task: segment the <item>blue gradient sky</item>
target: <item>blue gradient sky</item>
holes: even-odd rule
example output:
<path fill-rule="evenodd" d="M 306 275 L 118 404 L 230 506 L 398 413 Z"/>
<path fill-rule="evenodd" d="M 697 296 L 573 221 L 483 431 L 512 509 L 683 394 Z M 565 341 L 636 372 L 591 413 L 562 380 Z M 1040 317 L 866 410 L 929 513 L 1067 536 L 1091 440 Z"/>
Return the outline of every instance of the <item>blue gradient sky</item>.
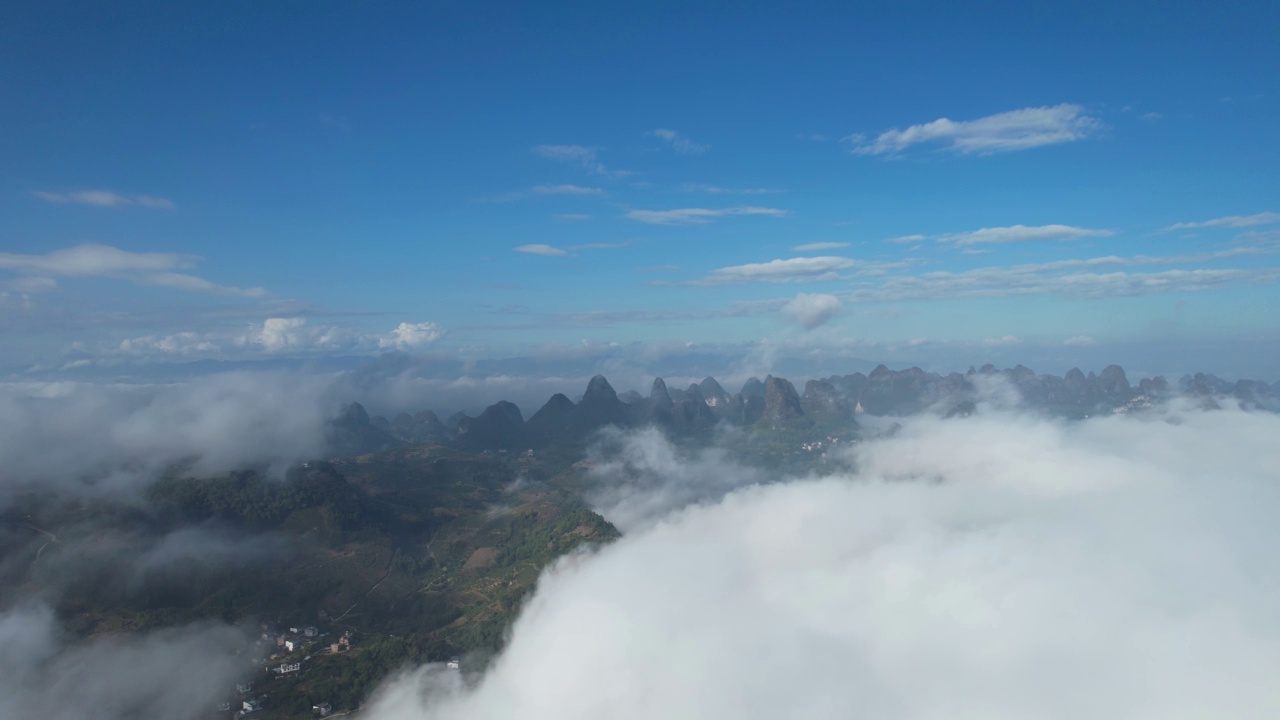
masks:
<path fill-rule="evenodd" d="M 1039 359 L 1047 371 L 1158 345 L 1159 371 L 1200 368 L 1276 378 L 1280 265 L 1280 42 L 1280 7 L 1273 3 L 996 3 L 574 4 L 272 2 L 75 4 L 9 3 L 0 13 L 0 369 L 9 376 L 206 359 L 250 361 L 409 352 L 473 359 L 624 347 L 637 357 L 703 349 L 757 356 L 817 354 L 960 368 L 987 358 Z"/>

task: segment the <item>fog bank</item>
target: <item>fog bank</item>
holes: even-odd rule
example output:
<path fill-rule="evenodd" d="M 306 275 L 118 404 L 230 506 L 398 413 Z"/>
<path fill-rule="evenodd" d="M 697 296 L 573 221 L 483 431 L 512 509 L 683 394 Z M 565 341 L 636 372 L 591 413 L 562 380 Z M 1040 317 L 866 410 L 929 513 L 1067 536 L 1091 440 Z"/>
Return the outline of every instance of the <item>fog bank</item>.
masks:
<path fill-rule="evenodd" d="M 473 689 L 464 690 L 432 666 L 390 682 L 365 718 L 759 718 L 796 717 L 979 718 L 1270 718 L 1280 713 L 1280 617 L 1273 611 L 1280 597 L 1279 446 L 1280 418 L 1260 412 L 1172 410 L 1140 416 L 1115 416 L 1068 424 L 1009 413 L 986 413 L 962 420 L 913 417 L 893 436 L 866 443 L 849 458 L 859 472 L 781 484 L 751 485 L 647 523 L 592 556 L 565 559 L 549 572 L 514 627 L 509 647 Z M 715 488 L 733 468 L 706 465 L 682 482 Z"/>

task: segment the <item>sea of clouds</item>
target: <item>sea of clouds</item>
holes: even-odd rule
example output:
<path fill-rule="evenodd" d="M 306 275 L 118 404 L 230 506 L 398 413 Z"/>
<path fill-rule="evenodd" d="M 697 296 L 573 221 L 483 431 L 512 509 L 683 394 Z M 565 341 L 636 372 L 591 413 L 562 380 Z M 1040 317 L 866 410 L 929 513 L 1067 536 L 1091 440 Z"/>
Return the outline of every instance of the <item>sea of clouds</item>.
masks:
<path fill-rule="evenodd" d="M 764 484 L 753 474 L 725 492 L 741 469 L 714 452 L 687 456 L 675 484 L 711 489 L 684 493 L 690 504 L 672 508 L 670 484 L 652 481 L 681 456 L 652 433 L 631 435 L 611 458 L 631 477 L 652 462 L 651 486 L 664 498 L 614 496 L 606 512 L 633 528 L 621 540 L 595 552 L 566 559 L 547 572 L 513 629 L 507 649 L 483 674 L 467 681 L 434 665 L 407 672 L 386 685 L 363 715 L 370 718 L 815 718 L 1280 718 L 1280 523 L 1280 416 L 1174 407 L 1153 413 L 1068 423 L 993 410 L 965 419 L 910 418 L 893 434 L 850 450 L 847 473 Z"/>

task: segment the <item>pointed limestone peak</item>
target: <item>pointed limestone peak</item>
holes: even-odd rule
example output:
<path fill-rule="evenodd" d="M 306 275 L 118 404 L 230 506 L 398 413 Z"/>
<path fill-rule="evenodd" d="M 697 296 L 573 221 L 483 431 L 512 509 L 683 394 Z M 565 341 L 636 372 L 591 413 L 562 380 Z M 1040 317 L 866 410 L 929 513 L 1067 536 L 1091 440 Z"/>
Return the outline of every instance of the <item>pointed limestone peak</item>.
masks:
<path fill-rule="evenodd" d="M 1126 394 L 1131 392 L 1131 386 L 1122 367 L 1113 364 L 1108 366 L 1102 370 L 1099 379 L 1107 392 L 1113 394 Z"/>
<path fill-rule="evenodd" d="M 765 395 L 765 386 L 759 379 L 753 376 L 745 382 L 741 391 L 741 395 L 745 398 L 750 397 L 758 397 L 763 398 Z"/>
<path fill-rule="evenodd" d="M 778 421 L 798 417 L 804 414 L 799 396 L 794 386 L 787 380 L 770 376 L 765 384 L 766 390 L 765 400 L 766 404 L 765 413 L 771 420 Z"/>
<path fill-rule="evenodd" d="M 663 378 L 658 377 L 654 380 L 650 394 L 650 399 L 656 406 L 668 408 L 672 407 L 674 403 Z"/>
<path fill-rule="evenodd" d="M 590 380 L 586 391 L 582 399 L 582 404 L 588 405 L 619 402 L 615 391 L 603 375 L 596 375 Z"/>
<path fill-rule="evenodd" d="M 728 399 L 728 394 L 715 378 L 709 376 L 702 380 L 699 386 L 704 397 L 708 399 L 714 398 L 718 399 L 723 398 Z"/>

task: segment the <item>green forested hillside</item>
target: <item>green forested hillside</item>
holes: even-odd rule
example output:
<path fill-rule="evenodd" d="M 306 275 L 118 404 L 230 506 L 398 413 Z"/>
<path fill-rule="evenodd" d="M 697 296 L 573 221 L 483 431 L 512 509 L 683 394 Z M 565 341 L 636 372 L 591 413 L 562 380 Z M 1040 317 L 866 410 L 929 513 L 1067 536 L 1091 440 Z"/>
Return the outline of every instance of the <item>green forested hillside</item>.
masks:
<path fill-rule="evenodd" d="M 139 631 L 208 619 L 234 623 L 245 629 L 245 676 L 255 688 L 244 696 L 228 688 L 233 711 L 250 695 L 262 702 L 262 718 L 312 717 L 311 706 L 328 701 L 337 710 L 353 708 L 385 674 L 404 664 L 464 657 L 474 665 L 497 649 L 510 622 L 546 565 L 578 546 L 607 542 L 617 536 L 616 530 L 571 493 L 546 480 L 559 469 L 527 455 L 472 455 L 424 444 L 295 467 L 282 479 L 247 470 L 216 477 L 189 477 L 177 472 L 153 485 L 142 503 L 26 497 L 3 515 L 5 602 L 29 595 L 52 597 L 64 625 L 84 635 Z M 265 669 L 297 661 L 300 671 L 282 676 Z M 346 634 L 351 645 L 332 655 L 328 649 Z M 276 642 L 286 635 L 299 644 L 292 652 Z M 176 537 L 191 545 L 172 550 Z M 300 632 L 314 625 L 315 638 Z"/>

